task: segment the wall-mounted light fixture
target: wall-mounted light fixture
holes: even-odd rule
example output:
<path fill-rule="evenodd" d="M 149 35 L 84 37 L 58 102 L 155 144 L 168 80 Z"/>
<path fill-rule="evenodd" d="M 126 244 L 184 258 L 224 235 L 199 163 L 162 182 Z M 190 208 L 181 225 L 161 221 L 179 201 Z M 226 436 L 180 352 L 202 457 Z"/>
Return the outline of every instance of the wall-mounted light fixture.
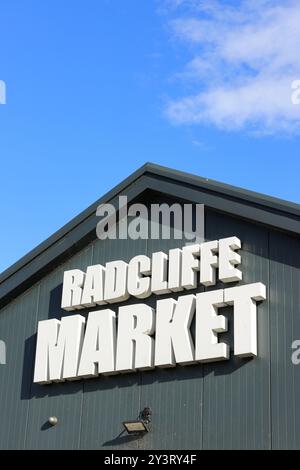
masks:
<path fill-rule="evenodd" d="M 58 418 L 54 416 L 50 416 L 52 417 L 49 417 L 48 422 L 51 426 L 53 426 L 57 425 L 58 421 Z"/>
<path fill-rule="evenodd" d="M 150 408 L 145 408 L 140 414 L 138 419 L 134 421 L 127 421 L 123 422 L 123 425 L 128 434 L 135 434 L 140 435 L 145 434 L 149 432 L 149 426 L 148 426 L 151 421 L 151 419 L 152 413 Z"/>

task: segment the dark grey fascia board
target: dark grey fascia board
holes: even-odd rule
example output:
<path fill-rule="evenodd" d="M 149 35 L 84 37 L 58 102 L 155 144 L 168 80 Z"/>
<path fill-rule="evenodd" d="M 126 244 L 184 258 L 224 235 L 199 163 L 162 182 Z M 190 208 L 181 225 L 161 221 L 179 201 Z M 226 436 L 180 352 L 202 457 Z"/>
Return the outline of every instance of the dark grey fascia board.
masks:
<path fill-rule="evenodd" d="M 288 201 L 270 196 L 223 183 L 210 179 L 173 169 L 151 163 L 145 165 L 145 168 L 152 174 L 193 185 L 209 191 L 217 192 L 234 198 L 239 198 L 247 202 L 251 202 L 267 208 L 271 208 L 277 211 L 287 212 L 300 218 L 300 204 Z"/>
<path fill-rule="evenodd" d="M 300 234 L 300 214 L 299 205 L 275 199 L 219 183 L 209 181 L 205 179 L 152 164 L 146 164 L 95 203 L 14 265 L 0 275 L 0 308 L 4 305 L 30 287 L 44 275 L 68 257 L 73 255 L 89 242 L 96 238 L 96 227 L 97 223 L 96 210 L 99 205 L 108 202 L 117 205 L 117 197 L 123 193 L 127 195 L 129 203 L 146 191 L 150 190 L 172 196 L 180 200 L 205 204 L 207 207 L 282 230 Z"/>
<path fill-rule="evenodd" d="M 238 198 L 229 197 L 224 195 L 219 192 L 209 192 L 205 191 L 201 188 L 193 187 L 189 184 L 185 185 L 178 185 L 171 181 L 164 180 L 163 186 L 161 181 L 151 176 L 152 181 L 149 180 L 148 187 L 154 191 L 163 193 L 180 200 L 191 201 L 194 203 L 203 204 L 208 208 L 212 209 L 256 223 L 276 229 L 292 233 L 299 236 L 300 234 L 300 217 L 290 217 L 289 213 L 281 211 L 275 212 L 274 210 L 268 211 L 265 206 L 255 204 Z"/>

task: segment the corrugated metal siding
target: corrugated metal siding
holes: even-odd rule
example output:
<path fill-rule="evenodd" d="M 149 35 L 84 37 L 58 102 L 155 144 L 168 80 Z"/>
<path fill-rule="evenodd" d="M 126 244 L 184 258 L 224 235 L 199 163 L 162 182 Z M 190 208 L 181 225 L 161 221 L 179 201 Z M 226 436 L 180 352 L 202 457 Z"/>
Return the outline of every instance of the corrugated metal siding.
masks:
<path fill-rule="evenodd" d="M 272 426 L 273 448 L 278 449 L 300 449 L 300 366 L 293 365 L 291 359 L 292 351 L 291 346 L 294 340 L 300 339 L 300 243 L 298 239 L 274 232 L 270 233 L 270 287 L 272 301 L 270 305 L 271 329 L 271 380 Z"/>
<path fill-rule="evenodd" d="M 153 413 L 152 432 L 145 436 L 141 442 L 141 448 L 163 449 L 202 449 L 202 443 L 203 370 L 202 365 L 192 365 L 187 367 L 177 367 L 173 369 L 158 369 L 142 374 L 141 401 L 141 408 L 150 407 Z M 147 251 L 148 256 L 157 251 L 163 251 L 167 253 L 169 249 L 185 246 L 185 240 L 173 240 L 173 228 L 171 234 L 171 240 L 148 240 Z M 170 293 L 168 295 L 151 298 L 153 308 L 155 308 L 156 302 L 159 298 L 170 297 Z M 174 298 L 184 294 L 179 292 Z"/>
<path fill-rule="evenodd" d="M 300 253 L 299 240 L 242 220 L 211 211 L 206 212 L 206 238 L 213 239 L 236 235 L 243 241 L 242 258 L 243 262 L 244 282 L 262 282 L 267 285 L 269 300 L 260 304 L 258 314 L 259 356 L 254 360 L 239 359 L 232 356 L 229 362 L 175 368 L 44 386 L 32 384 L 37 321 L 67 315 L 60 308 L 63 273 L 66 269 L 77 268 L 85 269 L 88 265 L 119 259 L 128 260 L 137 254 L 169 249 L 183 244 L 181 240 L 115 241 L 96 241 L 43 279 L 40 283 L 0 311 L 0 338 L 6 341 L 8 348 L 8 365 L 0 367 L 0 448 L 52 448 L 161 449 L 202 449 L 300 448 L 300 409 L 297 399 L 300 392 L 300 366 L 293 366 L 290 358 L 292 341 L 300 338 Z M 135 419 L 146 405 L 153 410 L 152 431 L 142 439 L 128 437 L 122 431 L 122 421 Z M 58 416 L 59 424 L 51 429 L 45 424 L 50 415 Z M 226 313 L 232 329 L 232 310 L 228 307 Z M 232 332 L 223 335 L 224 341 L 232 342 Z M 155 306 L 156 297 L 149 300 Z"/>
<path fill-rule="evenodd" d="M 122 422 L 126 420 L 133 420 L 137 418 L 139 414 L 140 392 L 139 387 L 141 378 L 139 374 L 132 374 L 110 377 L 101 377 L 98 379 L 89 379 L 84 382 L 84 392 L 81 446 L 84 449 L 94 448 L 119 449 L 125 448 L 136 449 L 138 445 L 136 438 L 128 437 L 123 433 L 123 429 Z M 142 240 L 133 241 L 131 240 L 107 240 L 95 242 L 93 253 L 93 264 L 104 264 L 108 261 L 120 259 L 128 261 L 137 254 L 142 254 L 146 252 L 146 242 Z M 110 307 L 117 312 L 117 305 L 111 305 Z M 121 305 L 132 303 L 131 299 Z"/>
<path fill-rule="evenodd" d="M 202 370 L 202 366 L 198 365 L 193 365 L 186 367 L 177 367 L 173 369 L 165 369 L 152 371 L 142 376 L 141 410 L 145 407 L 151 407 L 153 414 L 151 428 L 153 430 L 142 439 L 140 447 L 146 449 L 170 450 L 183 449 L 202 449 L 202 385 L 203 381 Z"/>
<path fill-rule="evenodd" d="M 39 287 L 34 287 L 20 298 L 16 300 L 0 312 L 0 339 L 5 341 L 7 350 L 6 365 L 0 365 L 0 448 L 5 449 L 22 449 L 25 445 L 25 438 L 27 433 L 29 404 L 29 394 L 32 381 L 32 365 L 34 353 L 34 348 L 29 339 L 35 330 L 36 322 L 38 294 Z"/>
<path fill-rule="evenodd" d="M 270 411 L 269 407 L 270 385 L 269 320 L 268 304 L 267 300 L 258 307 L 258 357 L 254 359 L 241 359 L 232 355 L 232 308 L 225 309 L 229 323 L 230 334 L 226 336 L 231 348 L 231 360 L 222 362 L 204 365 L 203 430 L 203 449 L 267 449 L 271 447 L 270 436 Z M 206 215 L 206 239 L 218 239 L 234 235 L 238 236 L 242 241 L 242 249 L 240 253 L 242 257 L 243 283 L 262 282 L 269 287 L 268 233 L 266 229 L 244 221 L 208 211 Z"/>
<path fill-rule="evenodd" d="M 69 382 L 64 383 L 40 386 L 32 383 L 30 393 L 30 397 L 29 416 L 26 437 L 26 448 L 31 449 L 36 449 L 40 448 L 47 449 L 55 448 L 60 449 L 74 449 L 78 448 L 80 435 L 81 417 L 82 409 L 82 394 L 83 382 Z M 59 318 L 67 313 L 60 310 L 61 289 L 64 271 L 71 268 L 85 269 L 87 265 L 91 265 L 92 255 L 92 246 L 89 246 L 79 254 L 48 276 L 41 282 L 38 309 L 37 321 L 44 320 L 50 318 Z M 59 424 L 52 428 L 47 425 L 48 416 L 57 416 L 59 420 Z M 38 329 L 36 324 L 33 333 Z M 36 342 L 35 335 L 32 341 Z M 34 367 L 32 362 L 30 369 Z"/>

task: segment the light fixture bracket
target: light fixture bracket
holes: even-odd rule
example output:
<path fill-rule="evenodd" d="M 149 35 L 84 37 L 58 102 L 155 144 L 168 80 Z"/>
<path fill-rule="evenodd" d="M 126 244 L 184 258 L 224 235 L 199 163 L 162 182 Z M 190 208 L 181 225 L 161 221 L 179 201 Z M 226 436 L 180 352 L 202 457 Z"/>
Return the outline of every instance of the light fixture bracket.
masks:
<path fill-rule="evenodd" d="M 146 407 L 141 412 L 138 419 L 134 421 L 125 421 L 124 420 L 123 425 L 125 429 L 129 435 L 143 435 L 149 432 L 149 426 L 148 426 L 151 421 L 152 412 L 150 408 Z"/>

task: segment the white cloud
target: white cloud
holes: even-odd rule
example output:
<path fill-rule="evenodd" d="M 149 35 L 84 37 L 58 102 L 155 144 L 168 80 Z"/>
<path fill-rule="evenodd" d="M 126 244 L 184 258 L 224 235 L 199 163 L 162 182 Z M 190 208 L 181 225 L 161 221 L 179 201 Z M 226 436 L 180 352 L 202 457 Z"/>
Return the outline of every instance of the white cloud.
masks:
<path fill-rule="evenodd" d="M 292 91 L 292 82 L 300 78 L 300 0 L 286 0 L 282 2 L 272 0 L 238 1 L 239 7 L 228 6 L 228 2 L 191 0 L 177 0 L 177 17 L 171 21 L 172 32 L 178 40 L 185 41 L 194 54 L 181 75 L 186 80 L 193 79 L 193 86 L 196 87 L 195 93 L 172 100 L 167 105 L 166 114 L 174 123 L 212 124 L 222 129 L 235 130 L 245 129 L 263 133 L 284 132 L 292 134 L 300 134 L 300 107 L 293 104 L 291 99 Z"/>

